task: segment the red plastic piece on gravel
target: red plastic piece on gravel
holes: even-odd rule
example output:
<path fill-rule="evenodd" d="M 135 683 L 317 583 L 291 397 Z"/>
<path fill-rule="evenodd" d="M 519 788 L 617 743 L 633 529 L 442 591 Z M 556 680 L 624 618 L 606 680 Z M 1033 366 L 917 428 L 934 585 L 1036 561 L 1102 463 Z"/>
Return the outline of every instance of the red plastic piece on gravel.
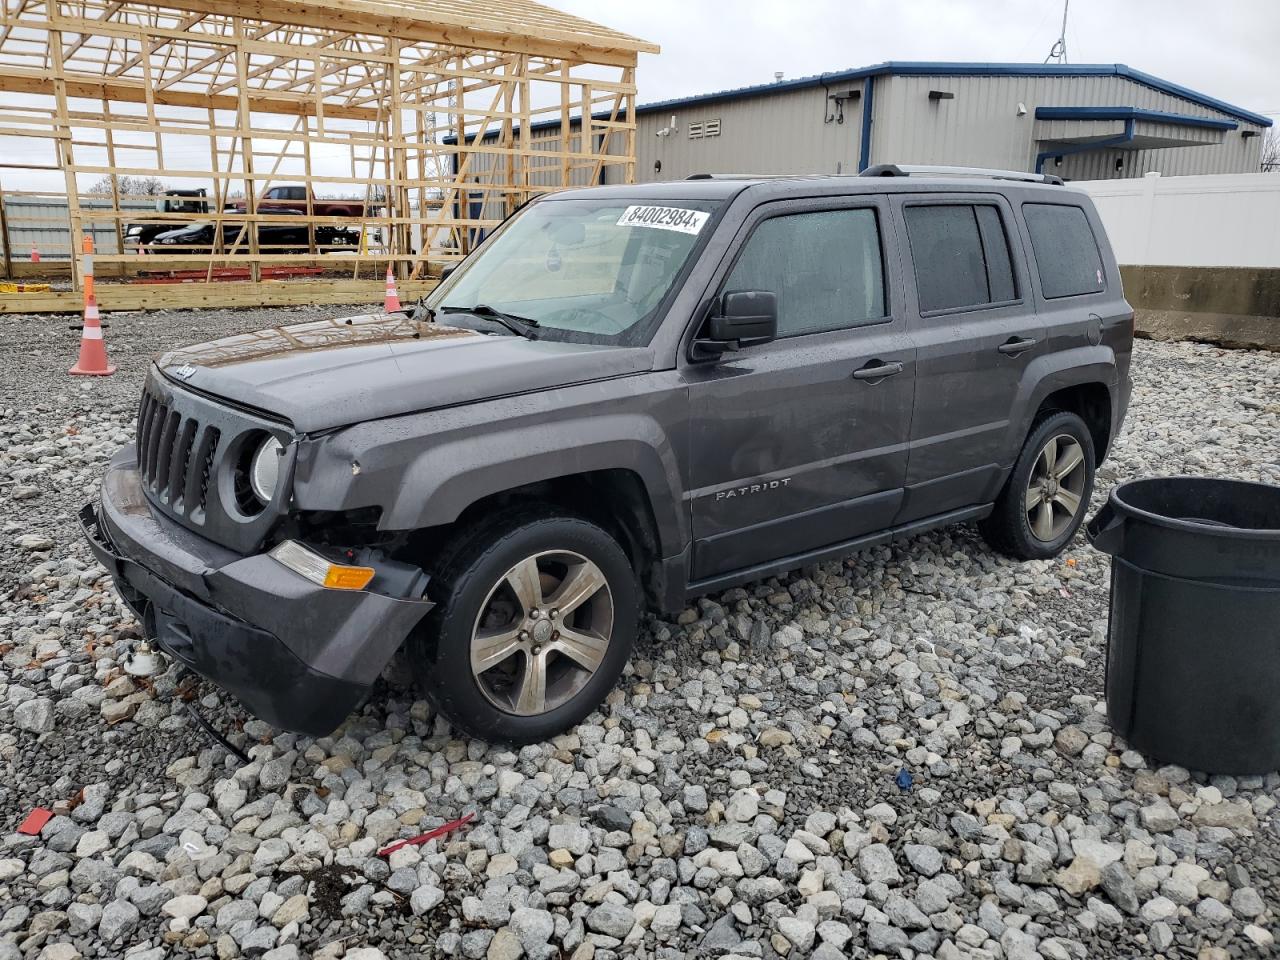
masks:
<path fill-rule="evenodd" d="M 42 808 L 35 808 L 22 822 L 17 829 L 19 833 L 29 835 L 38 835 L 54 814 L 50 810 Z"/>
<path fill-rule="evenodd" d="M 424 844 L 430 841 L 462 827 L 474 818 L 474 812 L 469 812 L 460 818 L 449 822 L 426 833 L 415 837 L 394 843 L 378 851 L 378 856 L 387 856 L 399 849 L 406 846 Z"/>

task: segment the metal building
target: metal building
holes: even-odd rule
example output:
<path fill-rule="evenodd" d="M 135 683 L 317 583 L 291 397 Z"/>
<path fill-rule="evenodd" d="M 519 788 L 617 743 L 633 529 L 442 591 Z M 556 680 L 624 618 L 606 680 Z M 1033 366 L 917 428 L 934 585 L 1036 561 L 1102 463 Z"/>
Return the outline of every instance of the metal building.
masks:
<path fill-rule="evenodd" d="M 875 163 L 946 164 L 1048 172 L 1070 179 L 1135 178 L 1152 171 L 1167 175 L 1257 172 L 1268 118 L 1120 64 L 1089 65 L 895 62 L 642 105 L 637 108 L 636 180 L 677 180 L 694 173 L 853 173 Z"/>

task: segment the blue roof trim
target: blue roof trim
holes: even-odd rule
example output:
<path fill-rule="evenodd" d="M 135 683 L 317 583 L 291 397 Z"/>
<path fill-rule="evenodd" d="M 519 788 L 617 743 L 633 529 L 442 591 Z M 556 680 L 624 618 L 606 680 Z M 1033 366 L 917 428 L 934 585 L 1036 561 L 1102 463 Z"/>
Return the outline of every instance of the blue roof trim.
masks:
<path fill-rule="evenodd" d="M 1122 106 L 1097 107 L 1043 106 L 1035 109 L 1035 119 L 1054 120 L 1121 120 L 1128 121 L 1141 120 L 1190 127 L 1200 127 L 1219 130 L 1235 130 L 1239 125 L 1233 121 Z"/>
<path fill-rule="evenodd" d="M 1242 121 L 1264 127 L 1272 127 L 1272 119 L 1121 64 L 1020 64 L 1014 63 L 889 61 L 872 66 L 726 90 L 711 93 L 644 104 L 637 107 L 637 113 L 648 113 L 695 105 L 723 102 L 790 90 L 795 90 L 859 80 L 878 75 L 941 76 L 1119 76 L 1148 87 L 1224 113 Z"/>

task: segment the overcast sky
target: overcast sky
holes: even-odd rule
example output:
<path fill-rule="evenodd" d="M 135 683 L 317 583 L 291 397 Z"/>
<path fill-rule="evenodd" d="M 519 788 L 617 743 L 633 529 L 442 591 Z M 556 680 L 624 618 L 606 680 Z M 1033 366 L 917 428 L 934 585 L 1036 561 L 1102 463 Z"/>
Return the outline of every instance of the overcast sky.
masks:
<path fill-rule="evenodd" d="M 638 75 L 640 103 L 770 81 L 777 70 L 789 78 L 894 60 L 1042 62 L 1059 34 L 1063 0 L 670 0 L 545 0 L 551 5 L 662 45 L 660 56 L 642 55 Z M 1066 49 L 1071 63 L 1122 63 L 1248 109 L 1280 118 L 1280 80 L 1276 44 L 1280 39 L 1280 0 L 1222 0 L 1207 4 L 1198 0 L 1071 0 Z"/>
<path fill-rule="evenodd" d="M 662 45 L 660 55 L 641 55 L 638 82 L 640 103 L 772 81 L 775 70 L 791 78 L 899 59 L 1041 63 L 1059 35 L 1063 0 L 543 0 L 551 5 Z M 1280 119 L 1280 75 L 1275 44 L 1280 38 L 1280 0 L 1218 0 L 1210 5 L 1194 0 L 1071 0 L 1066 47 L 1070 63 L 1122 63 L 1242 107 Z M 0 185 L 8 189 L 62 190 L 61 173 L 4 170 Z M 174 146 L 166 137 L 166 155 L 171 167 L 202 167 L 208 142 Z M 346 152 L 319 146 L 313 153 L 316 174 L 347 176 Z M 48 163 L 48 142 L 0 138 L 0 150 Z M 316 192 L 325 197 L 341 189 L 324 184 Z M 199 186 L 204 184 L 169 179 L 171 186 Z M 82 189 L 94 178 L 84 175 Z"/>

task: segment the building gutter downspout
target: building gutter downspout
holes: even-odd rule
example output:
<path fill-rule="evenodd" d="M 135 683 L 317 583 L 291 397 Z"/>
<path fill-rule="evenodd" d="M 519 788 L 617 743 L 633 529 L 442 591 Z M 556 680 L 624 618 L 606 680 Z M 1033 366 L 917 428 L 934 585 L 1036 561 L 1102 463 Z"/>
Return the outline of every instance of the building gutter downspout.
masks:
<path fill-rule="evenodd" d="M 1035 165 L 1034 172 L 1040 174 L 1045 161 L 1051 158 L 1055 158 L 1123 145 L 1133 141 L 1135 134 L 1135 122 L 1132 118 L 1125 121 L 1124 133 L 1101 141 L 1043 152 L 1037 155 Z"/>
<path fill-rule="evenodd" d="M 871 153 L 872 115 L 874 94 L 875 74 L 871 74 L 865 78 L 861 104 L 862 110 L 859 155 L 857 170 L 860 174 L 869 166 Z"/>

